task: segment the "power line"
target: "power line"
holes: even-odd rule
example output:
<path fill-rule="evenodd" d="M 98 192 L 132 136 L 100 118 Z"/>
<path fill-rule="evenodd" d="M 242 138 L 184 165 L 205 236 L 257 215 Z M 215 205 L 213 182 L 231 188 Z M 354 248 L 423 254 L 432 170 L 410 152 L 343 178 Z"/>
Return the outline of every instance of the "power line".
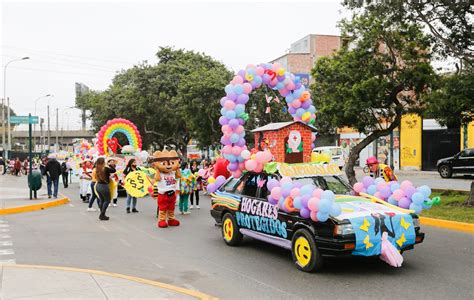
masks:
<path fill-rule="evenodd" d="M 32 68 L 22 67 L 12 66 L 8 68 L 10 68 L 27 70 L 34 71 L 46 72 L 63 74 L 80 75 L 89 76 L 102 77 L 103 79 L 103 76 L 97 75 L 99 74 L 84 73 L 69 72 L 65 72 L 53 70 L 44 69 Z"/>

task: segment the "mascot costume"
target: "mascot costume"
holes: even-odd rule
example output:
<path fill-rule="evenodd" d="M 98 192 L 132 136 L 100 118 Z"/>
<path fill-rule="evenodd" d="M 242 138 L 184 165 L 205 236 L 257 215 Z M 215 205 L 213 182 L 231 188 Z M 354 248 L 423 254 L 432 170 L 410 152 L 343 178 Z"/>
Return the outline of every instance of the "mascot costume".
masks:
<path fill-rule="evenodd" d="M 177 196 L 175 192 L 179 191 L 179 180 L 181 176 L 179 166 L 179 158 L 177 152 L 173 150 L 171 151 L 163 150 L 165 151 L 158 151 L 154 152 L 154 163 L 153 165 L 156 171 L 155 178 L 155 183 L 157 192 L 158 214 L 158 222 L 157 226 L 160 228 L 165 228 L 169 226 L 179 226 L 180 222 L 176 220 L 174 213 L 176 200 Z"/>

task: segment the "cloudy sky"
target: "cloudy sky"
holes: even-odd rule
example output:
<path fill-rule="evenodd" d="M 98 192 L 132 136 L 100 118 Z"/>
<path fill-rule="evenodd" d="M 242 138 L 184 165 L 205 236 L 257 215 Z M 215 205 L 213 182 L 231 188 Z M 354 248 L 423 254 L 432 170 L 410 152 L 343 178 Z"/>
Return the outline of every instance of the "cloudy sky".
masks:
<path fill-rule="evenodd" d="M 231 69 L 237 70 L 250 63 L 266 62 L 285 53 L 291 43 L 311 33 L 326 34 L 339 34 L 337 23 L 344 13 L 338 1 L 181 1 L 9 1 L 1 0 L 1 48 L 2 70 L 7 62 L 16 58 L 28 56 L 30 60 L 12 62 L 7 69 L 6 92 L 16 113 L 20 115 L 34 113 L 35 99 L 47 94 L 53 94 L 49 104 L 53 110 L 59 107 L 59 128 L 80 129 L 79 111 L 66 108 L 75 105 L 74 82 L 81 82 L 96 90 L 107 89 L 116 71 L 145 60 L 153 64 L 157 61 L 154 55 L 160 46 L 170 46 L 203 52 L 221 61 Z M 46 117 L 47 98 L 38 100 L 37 115 Z M 4 90 L 2 71 L 2 81 L 1 98 Z"/>

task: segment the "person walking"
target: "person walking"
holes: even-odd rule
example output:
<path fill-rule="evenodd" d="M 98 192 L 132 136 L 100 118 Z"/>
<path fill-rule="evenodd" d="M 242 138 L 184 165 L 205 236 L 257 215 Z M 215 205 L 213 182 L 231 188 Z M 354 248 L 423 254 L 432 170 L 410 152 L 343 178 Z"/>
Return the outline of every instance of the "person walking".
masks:
<path fill-rule="evenodd" d="M 21 174 L 21 170 L 22 166 L 21 162 L 18 157 L 17 157 L 14 164 L 14 170 L 15 170 L 14 172 L 15 176 L 20 176 Z"/>
<path fill-rule="evenodd" d="M 189 168 L 187 167 L 187 163 L 182 162 L 181 167 L 181 177 L 179 183 L 180 190 L 179 197 L 179 210 L 181 214 L 189 214 L 188 208 L 189 200 L 189 195 L 193 193 L 195 179 Z"/>
<path fill-rule="evenodd" d="M 89 212 L 93 212 L 97 211 L 93 206 L 94 200 L 98 199 L 97 200 L 97 203 L 100 210 L 101 204 L 97 195 L 96 190 L 97 179 L 96 168 L 96 163 L 95 163 L 92 170 L 91 175 L 91 182 L 90 186 L 91 192 L 91 197 L 89 201 L 87 211 Z"/>
<path fill-rule="evenodd" d="M 57 198 L 58 194 L 58 190 L 59 178 L 61 174 L 61 168 L 60 164 L 56 159 L 56 155 L 54 154 L 50 154 L 48 158 L 49 158 L 48 163 L 47 163 L 45 168 L 45 172 L 47 176 L 47 184 L 48 198 L 52 197 Z M 52 193 L 52 185 L 54 185 L 54 190 Z"/>
<path fill-rule="evenodd" d="M 127 192 L 126 212 L 128 213 L 133 212 L 133 213 L 137 213 L 139 212 L 136 208 L 137 198 L 132 196 Z M 130 173 L 138 170 L 136 159 L 132 158 L 133 159 L 130 159 L 123 173 L 124 173 L 124 177 L 125 177 Z M 130 210 L 130 207 L 132 207 L 132 210 Z"/>
<path fill-rule="evenodd" d="M 68 177 L 69 173 L 68 162 L 68 158 L 65 158 L 65 162 L 64 160 L 61 164 L 61 172 L 63 184 L 64 188 L 68 188 Z"/>
<path fill-rule="evenodd" d="M 196 201 L 196 208 L 200 210 L 199 201 L 199 193 L 201 189 L 202 191 L 202 177 L 198 175 L 199 169 L 196 161 L 194 160 L 192 163 L 190 170 L 192 174 L 196 177 L 195 183 L 193 189 L 190 194 L 190 199 L 191 205 L 190 209 L 194 209 L 194 202 L 193 204 L 194 197 L 195 195 Z"/>
<path fill-rule="evenodd" d="M 105 221 L 110 219 L 106 215 L 106 211 L 108 207 L 111 200 L 111 191 L 110 186 L 111 180 L 110 176 L 116 172 L 115 165 L 115 161 L 112 159 L 108 159 L 107 165 L 103 157 L 99 157 L 96 162 L 96 173 L 97 179 L 96 188 L 97 196 L 100 200 L 100 211 L 99 220 Z"/>

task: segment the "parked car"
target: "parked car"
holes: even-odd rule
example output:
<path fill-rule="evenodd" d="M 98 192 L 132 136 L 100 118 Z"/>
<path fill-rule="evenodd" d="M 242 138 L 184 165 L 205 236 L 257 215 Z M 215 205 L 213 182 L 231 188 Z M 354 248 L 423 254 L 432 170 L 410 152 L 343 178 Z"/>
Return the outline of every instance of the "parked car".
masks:
<path fill-rule="evenodd" d="M 415 244 L 423 242 L 425 234 L 420 231 L 419 219 L 416 214 L 368 197 L 356 196 L 350 185 L 339 174 L 337 166 L 325 164 L 321 167 L 332 172 L 313 172 L 310 164 L 298 164 L 304 174 L 293 171 L 286 173 L 282 167 L 272 173 L 257 173 L 247 172 L 239 178 L 231 178 L 212 195 L 211 214 L 217 224 L 221 226 L 221 231 L 224 242 L 230 246 L 237 246 L 245 236 L 278 246 L 290 250 L 297 269 L 307 272 L 319 270 L 322 266 L 324 257 L 363 256 L 379 256 L 381 249 L 381 234 L 386 231 L 390 236 L 390 242 L 401 252 L 413 249 Z M 316 222 L 300 216 L 299 211 L 287 212 L 268 202 L 267 198 L 270 193 L 265 184 L 260 184 L 271 178 L 279 179 L 283 176 L 290 176 L 294 182 L 313 185 L 320 188 L 333 191 L 336 195 L 336 202 L 341 205 L 342 213 L 336 217 L 330 217 L 326 222 Z M 283 164 L 285 168 L 292 165 Z"/>
<path fill-rule="evenodd" d="M 462 151 L 451 157 L 444 158 L 437 161 L 437 168 L 439 173 L 442 178 L 450 178 L 454 173 L 459 174 L 474 174 L 474 148 L 467 148 Z"/>
<path fill-rule="evenodd" d="M 313 149 L 312 152 L 321 153 L 319 154 L 325 153 L 329 153 L 331 156 L 331 164 L 335 164 L 336 165 L 341 169 L 344 167 L 345 163 L 345 158 L 344 153 L 341 147 L 337 146 L 326 146 L 324 147 L 318 147 Z"/>

